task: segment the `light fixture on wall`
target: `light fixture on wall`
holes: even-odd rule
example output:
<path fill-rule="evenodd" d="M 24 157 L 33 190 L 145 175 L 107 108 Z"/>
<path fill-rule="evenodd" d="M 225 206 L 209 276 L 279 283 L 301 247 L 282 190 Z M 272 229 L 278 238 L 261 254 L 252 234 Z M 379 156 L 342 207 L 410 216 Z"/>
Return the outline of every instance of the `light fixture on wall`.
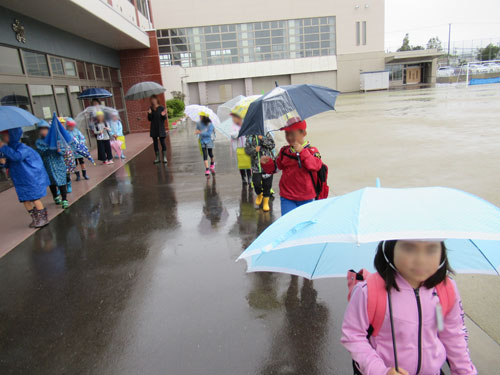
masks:
<path fill-rule="evenodd" d="M 369 8 L 369 4 L 365 4 L 365 8 Z"/>
<path fill-rule="evenodd" d="M 358 9 L 359 9 L 360 6 L 357 4 L 355 6 L 356 11 Z"/>

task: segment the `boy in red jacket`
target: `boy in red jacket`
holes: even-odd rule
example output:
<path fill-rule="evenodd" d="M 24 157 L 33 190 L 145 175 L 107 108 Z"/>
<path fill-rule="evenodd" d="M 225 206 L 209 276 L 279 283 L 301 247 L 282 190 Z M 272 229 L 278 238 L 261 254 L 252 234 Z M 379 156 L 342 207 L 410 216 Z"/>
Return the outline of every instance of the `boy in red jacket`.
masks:
<path fill-rule="evenodd" d="M 295 208 L 312 201 L 316 198 L 317 193 L 311 178 L 311 172 L 318 172 L 322 166 L 322 162 L 319 152 L 315 147 L 311 147 L 307 141 L 305 141 L 307 125 L 305 121 L 299 121 L 280 129 L 286 131 L 286 139 L 289 145 L 282 147 L 279 154 L 275 160 L 268 156 L 261 157 L 261 164 L 264 170 L 268 174 L 277 173 L 278 169 L 282 171 L 282 176 L 279 183 L 281 204 L 281 214 L 284 215 Z"/>

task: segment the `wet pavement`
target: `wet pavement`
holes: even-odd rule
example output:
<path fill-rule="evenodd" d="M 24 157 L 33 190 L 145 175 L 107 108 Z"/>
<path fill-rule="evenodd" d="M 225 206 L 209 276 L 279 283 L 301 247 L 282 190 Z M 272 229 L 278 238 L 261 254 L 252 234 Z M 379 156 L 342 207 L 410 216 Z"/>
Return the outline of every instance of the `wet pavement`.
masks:
<path fill-rule="evenodd" d="M 11 374 L 341 374 L 349 372 L 350 358 L 338 343 L 339 330 L 346 299 L 345 280 L 326 280 L 311 282 L 287 275 L 269 274 L 246 274 L 244 262 L 235 263 L 235 259 L 248 244 L 278 216 L 279 204 L 268 215 L 253 208 L 253 195 L 242 187 L 231 158 L 219 159 L 217 177 L 208 181 L 203 175 L 201 158 L 191 131 L 181 130 L 172 138 L 172 153 L 169 166 L 152 164 L 153 151 L 148 148 L 43 228 L 0 259 L 0 374 Z M 218 151 L 227 150 L 227 145 L 218 145 Z"/>
<path fill-rule="evenodd" d="M 253 208 L 254 195 L 243 189 L 232 159 L 227 155 L 228 145 L 221 143 L 216 146 L 218 176 L 209 180 L 204 177 L 201 158 L 191 129 L 179 129 L 172 137 L 168 166 L 152 164 L 153 150 L 148 148 L 53 220 L 50 225 L 35 233 L 0 260 L 0 374 L 191 374 L 195 375 L 248 374 L 275 374 L 334 375 L 352 374 L 350 357 L 339 343 L 341 322 L 346 303 L 346 284 L 344 279 L 325 279 L 312 282 L 287 275 L 267 273 L 246 274 L 244 262 L 234 262 L 242 250 L 279 215 L 279 202 L 268 215 Z M 358 140 L 364 149 L 370 144 L 363 132 L 374 141 L 382 139 L 381 127 L 369 130 L 372 125 L 364 113 L 366 122 L 349 132 L 355 104 L 359 98 L 345 96 L 345 106 L 339 98 L 338 113 L 315 119 L 319 130 L 338 120 L 338 134 L 347 138 L 328 143 L 317 141 L 322 153 L 331 165 L 330 183 L 340 193 L 380 176 L 377 171 L 355 164 L 360 155 L 349 143 Z M 499 369 L 498 358 L 490 355 L 488 367 L 480 363 L 479 368 Z M 485 334 L 476 327 L 470 338 L 475 340 Z M 389 155 L 388 163 L 395 164 L 397 159 L 385 148 L 384 156 Z M 375 142 L 368 150 L 370 155 L 380 149 Z M 384 170 L 382 184 L 391 175 Z M 496 345 L 481 339 L 493 351 Z M 311 131 L 311 138 L 315 143 L 318 135 Z M 420 175 L 414 170 L 407 175 Z M 350 164 L 342 165 L 350 156 Z M 470 349 L 474 359 L 475 346 Z"/>

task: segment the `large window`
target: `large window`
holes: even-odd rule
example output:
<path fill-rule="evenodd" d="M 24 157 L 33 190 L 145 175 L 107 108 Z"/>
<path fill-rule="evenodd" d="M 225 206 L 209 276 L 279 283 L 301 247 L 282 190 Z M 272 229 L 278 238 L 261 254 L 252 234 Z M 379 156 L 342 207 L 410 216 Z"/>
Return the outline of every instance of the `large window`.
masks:
<path fill-rule="evenodd" d="M 23 74 L 21 63 L 18 50 L 16 49 L 0 46 L 0 54 L 1 58 L 0 69 L 0 73 L 5 74 L 10 74 L 19 75 Z"/>
<path fill-rule="evenodd" d="M 57 75 L 64 75 L 64 71 L 63 62 L 61 58 L 59 58 L 51 56 L 50 59 L 52 74 Z"/>
<path fill-rule="evenodd" d="M 335 16 L 291 20 L 282 20 L 239 24 L 198 27 L 178 29 L 158 30 L 157 34 L 160 54 L 160 63 L 163 66 L 178 65 L 186 67 L 238 63 L 332 55 L 336 54 Z"/>
<path fill-rule="evenodd" d="M 23 54 L 24 62 L 26 70 L 29 75 L 42 76 L 49 76 L 49 70 L 46 55 L 32 52 L 23 50 Z"/>
<path fill-rule="evenodd" d="M 34 115 L 39 118 L 49 120 L 53 117 L 53 112 L 57 112 L 56 104 L 51 85 L 29 85 L 29 89 L 33 100 Z"/>

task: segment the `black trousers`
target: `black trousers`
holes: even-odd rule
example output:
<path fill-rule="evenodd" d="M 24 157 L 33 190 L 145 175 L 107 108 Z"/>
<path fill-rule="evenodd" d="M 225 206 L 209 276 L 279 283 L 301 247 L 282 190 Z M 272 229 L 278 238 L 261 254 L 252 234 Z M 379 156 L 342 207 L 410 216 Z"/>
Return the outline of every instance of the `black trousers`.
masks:
<path fill-rule="evenodd" d="M 270 191 L 271 191 L 272 186 L 273 178 L 272 174 L 270 177 L 266 178 L 262 178 L 262 173 L 253 173 L 252 178 L 252 179 L 254 186 L 255 193 L 258 195 L 262 193 L 264 197 L 270 197 L 271 195 Z"/>
<path fill-rule="evenodd" d="M 251 169 L 239 169 L 242 180 L 245 180 L 245 175 L 250 183 L 251 173 Z"/>
<path fill-rule="evenodd" d="M 166 151 L 166 147 L 165 138 L 167 137 L 152 137 L 153 141 L 153 144 L 155 153 L 158 152 L 159 152 L 158 141 L 159 139 L 162 149 L 163 153 L 164 152 Z"/>
<path fill-rule="evenodd" d="M 54 198 L 58 197 L 57 192 L 58 187 L 59 189 L 59 190 L 61 194 L 62 200 L 67 200 L 67 186 L 65 185 L 58 186 L 56 185 L 50 185 L 50 190 Z"/>
<path fill-rule="evenodd" d="M 98 156 L 98 160 L 103 161 L 108 161 L 113 159 L 110 142 L 110 140 L 97 140 Z"/>
<path fill-rule="evenodd" d="M 214 157 L 213 152 L 213 148 L 210 148 L 202 147 L 203 159 L 203 160 L 207 160 L 208 158 L 209 155 L 211 160 L 213 160 Z"/>

